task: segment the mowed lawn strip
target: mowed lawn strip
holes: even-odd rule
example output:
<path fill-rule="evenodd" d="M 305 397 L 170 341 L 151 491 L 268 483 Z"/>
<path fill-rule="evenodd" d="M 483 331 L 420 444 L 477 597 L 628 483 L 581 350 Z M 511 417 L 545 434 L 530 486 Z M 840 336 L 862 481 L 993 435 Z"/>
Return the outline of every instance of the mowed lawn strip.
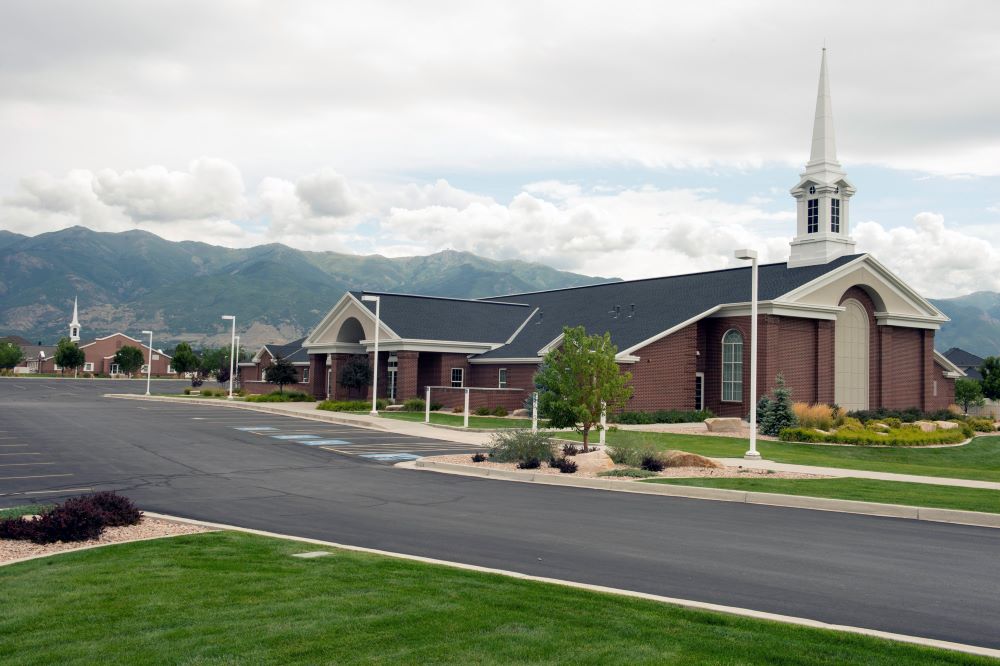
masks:
<path fill-rule="evenodd" d="M 926 447 L 878 447 L 813 445 L 758 440 L 758 450 L 765 459 L 777 462 L 929 476 L 994 481 L 1000 481 L 1000 436 L 979 436 L 964 446 L 930 448 Z M 653 447 L 661 450 L 678 449 L 712 457 L 742 458 L 749 445 L 748 440 L 726 437 L 631 431 L 609 431 L 606 437 L 610 446 Z M 580 441 L 580 436 L 575 433 L 560 433 L 560 437 Z"/>
<path fill-rule="evenodd" d="M 1000 490 L 981 489 L 913 483 L 851 478 L 821 479 L 776 479 L 755 476 L 746 478 L 663 478 L 646 480 L 646 482 L 726 489 L 872 502 L 995 513 L 1000 513 Z"/>
<path fill-rule="evenodd" d="M 341 550 L 330 556 L 307 560 L 291 557 L 293 553 L 319 550 L 318 546 L 237 533 L 214 533 L 121 545 L 53 557 L 1 568 L 0 661 L 7 665 L 66 663 L 414 663 L 494 664 L 525 663 L 606 664 L 666 663 L 813 664 L 987 664 L 986 659 L 855 635 L 680 608 L 659 603 Z"/>
<path fill-rule="evenodd" d="M 469 428 L 490 429 L 531 428 L 531 419 L 520 419 L 469 415 Z M 462 414 L 447 414 L 432 412 L 430 416 L 430 422 L 434 424 L 454 426 L 464 426 L 464 418 Z M 391 419 L 424 422 L 425 412 L 380 412 L 380 416 Z"/>

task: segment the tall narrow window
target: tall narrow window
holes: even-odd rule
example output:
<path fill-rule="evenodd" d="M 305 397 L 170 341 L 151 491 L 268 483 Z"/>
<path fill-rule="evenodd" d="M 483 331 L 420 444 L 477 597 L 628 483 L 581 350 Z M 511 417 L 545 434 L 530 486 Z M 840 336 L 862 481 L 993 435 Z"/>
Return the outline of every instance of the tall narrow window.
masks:
<path fill-rule="evenodd" d="M 722 360 L 722 401 L 742 402 L 743 370 L 743 337 L 739 331 L 731 329 L 723 336 L 722 345 L 723 349 Z"/>
<path fill-rule="evenodd" d="M 507 368 L 500 368 L 498 374 L 498 388 L 507 388 Z"/>
<path fill-rule="evenodd" d="M 817 233 L 819 229 L 818 220 L 818 199 L 809 199 L 807 202 L 807 233 Z"/>
<path fill-rule="evenodd" d="M 463 387 L 464 373 L 464 368 L 452 368 L 451 373 L 451 386 L 454 387 L 459 388 Z"/>
<path fill-rule="evenodd" d="M 831 199 L 831 232 L 836 233 L 840 233 L 840 199 Z"/>

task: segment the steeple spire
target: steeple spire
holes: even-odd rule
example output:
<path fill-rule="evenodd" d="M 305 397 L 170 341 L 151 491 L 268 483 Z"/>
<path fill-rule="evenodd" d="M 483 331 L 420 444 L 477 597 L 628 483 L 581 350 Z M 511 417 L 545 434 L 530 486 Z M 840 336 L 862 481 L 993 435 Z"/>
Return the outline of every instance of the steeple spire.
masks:
<path fill-rule="evenodd" d="M 792 242 L 788 266 L 792 267 L 825 264 L 838 257 L 854 253 L 855 243 L 849 233 L 849 201 L 855 191 L 837 159 L 825 46 L 822 54 L 810 157 L 797 185 L 790 192 L 797 201 L 797 233 Z"/>
<path fill-rule="evenodd" d="M 810 158 L 806 168 L 827 164 L 832 166 L 839 167 L 836 156 L 835 135 L 825 47 L 822 51 L 820 74 L 817 96 Z"/>
<path fill-rule="evenodd" d="M 80 324 L 78 320 L 78 297 L 74 297 L 74 303 L 73 316 L 70 325 L 70 340 L 77 343 L 80 339 Z"/>

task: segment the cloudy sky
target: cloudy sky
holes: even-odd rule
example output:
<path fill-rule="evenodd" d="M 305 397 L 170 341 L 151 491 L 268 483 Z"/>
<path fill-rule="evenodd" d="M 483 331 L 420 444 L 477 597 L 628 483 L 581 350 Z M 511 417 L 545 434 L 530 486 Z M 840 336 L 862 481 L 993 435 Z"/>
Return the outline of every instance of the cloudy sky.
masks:
<path fill-rule="evenodd" d="M 757 246 L 766 260 L 783 261 L 795 226 L 790 189 L 808 156 L 821 46 L 828 47 L 839 156 L 858 190 L 850 208 L 858 249 L 871 252 L 930 297 L 1000 287 L 1000 2 L 922 2 L 549 2 L 186 2 L 8 0 L 0 7 L 0 228 L 31 235 L 80 224 L 105 232 L 141 228 L 164 237 L 238 246 L 279 241 L 299 248 L 402 256 L 454 248 L 496 258 L 521 258 L 590 274 L 637 278 L 729 266 L 734 247 Z"/>

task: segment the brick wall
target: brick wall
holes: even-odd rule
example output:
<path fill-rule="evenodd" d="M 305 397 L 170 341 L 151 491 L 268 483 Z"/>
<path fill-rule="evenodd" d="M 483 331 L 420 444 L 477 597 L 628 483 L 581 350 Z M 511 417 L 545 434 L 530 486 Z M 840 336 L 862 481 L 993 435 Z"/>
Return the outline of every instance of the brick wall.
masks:
<path fill-rule="evenodd" d="M 924 353 L 924 330 L 918 329 L 895 327 L 879 327 L 890 329 L 881 332 L 882 342 L 882 367 L 885 380 L 881 387 L 882 405 L 894 409 L 905 409 L 909 407 L 924 408 L 924 384 L 925 376 L 923 359 Z"/>
<path fill-rule="evenodd" d="M 530 392 L 517 388 L 500 390 L 470 390 L 470 412 L 474 413 L 477 408 L 484 407 L 491 409 L 502 406 L 509 412 L 523 407 L 526 397 L 530 396 Z M 431 402 L 441 404 L 446 411 L 464 407 L 465 388 L 432 388 Z"/>
<path fill-rule="evenodd" d="M 931 390 L 927 410 L 934 410 L 945 409 L 950 405 L 955 403 L 955 380 L 945 376 L 945 369 L 934 361 L 932 368 Z M 934 396 L 934 382 L 936 382 L 937 390 L 937 394 Z"/>
<path fill-rule="evenodd" d="M 625 411 L 649 411 L 663 409 L 692 410 L 695 405 L 695 379 L 699 358 L 696 354 L 698 348 L 699 328 L 695 323 L 634 352 L 641 359 L 638 363 L 620 365 L 622 372 L 632 372 L 633 396 L 626 406 Z"/>

